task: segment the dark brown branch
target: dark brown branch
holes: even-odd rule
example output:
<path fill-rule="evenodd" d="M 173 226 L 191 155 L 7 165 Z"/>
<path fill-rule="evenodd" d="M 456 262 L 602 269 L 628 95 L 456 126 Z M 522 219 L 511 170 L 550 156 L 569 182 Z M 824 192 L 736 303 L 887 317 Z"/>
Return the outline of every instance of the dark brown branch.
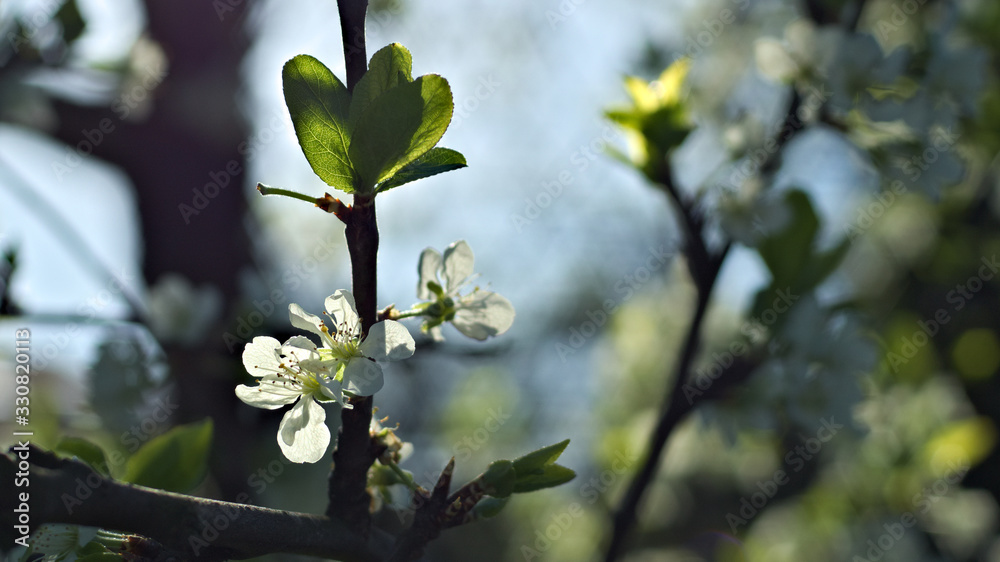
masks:
<path fill-rule="evenodd" d="M 347 75 L 347 88 L 353 92 L 354 87 L 367 70 L 367 62 L 365 32 L 365 18 L 369 0 L 338 0 L 338 9 L 340 17 Z"/>
<path fill-rule="evenodd" d="M 199 498 L 122 483 L 103 477 L 79 461 L 59 458 L 49 452 L 30 445 L 27 452 L 11 449 L 8 454 L 0 455 L 0 478 L 13 483 L 19 454 L 30 462 L 30 487 L 28 500 L 32 524 L 47 522 L 86 525 L 149 537 L 187 560 L 211 561 L 233 559 L 246 559 L 273 553 L 291 553 L 343 560 L 370 561 L 382 560 L 385 548 L 370 546 L 340 521 L 326 517 Z M 6 528 L 14 506 L 2 505 L 2 522 Z M 4 504 L 11 497 L 4 493 Z"/>
<path fill-rule="evenodd" d="M 340 518 L 356 532 L 367 538 L 371 529 L 370 496 L 366 489 L 368 469 L 382 451 L 369 435 L 374 401 L 371 396 L 352 399 L 353 408 L 342 410 L 342 421 L 337 446 L 333 454 L 334 468 L 329 477 L 329 502 L 326 513 Z M 377 256 L 379 241 L 374 195 L 355 193 L 353 206 L 349 210 L 344 209 L 338 217 L 345 222 L 345 234 L 351 260 L 353 293 L 362 325 L 362 336 L 366 335 L 377 319 Z M 364 27 L 368 0 L 338 0 L 344 44 L 348 88 L 352 90 L 367 70 Z"/>
<path fill-rule="evenodd" d="M 416 559 L 423 554 L 423 550 L 428 543 L 438 537 L 444 525 L 444 520 L 449 511 L 450 501 L 449 493 L 455 462 L 453 457 L 439 477 L 434 489 L 429 493 L 421 489 L 414 492 L 413 497 L 414 517 L 410 526 L 397 540 L 390 558 L 388 562 L 405 562 Z"/>

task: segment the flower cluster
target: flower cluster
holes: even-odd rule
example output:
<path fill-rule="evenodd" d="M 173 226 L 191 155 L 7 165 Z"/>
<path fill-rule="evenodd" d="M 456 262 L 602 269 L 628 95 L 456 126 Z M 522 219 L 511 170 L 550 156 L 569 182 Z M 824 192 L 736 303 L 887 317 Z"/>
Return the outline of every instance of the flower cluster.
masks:
<path fill-rule="evenodd" d="M 280 422 L 277 441 L 284 455 L 292 462 L 316 462 L 324 456 L 331 439 L 331 433 L 325 422 L 326 413 L 320 403 L 335 402 L 346 409 L 352 407 L 344 396 L 369 396 L 381 389 L 383 383 L 382 370 L 377 362 L 408 358 L 414 351 L 414 341 L 404 326 L 390 319 L 372 325 L 367 336 L 362 339 L 360 322 L 351 292 L 339 290 L 325 300 L 326 314 L 332 321 L 330 327 L 319 317 L 306 312 L 295 303 L 289 305 L 290 319 L 293 326 L 310 331 L 319 336 L 322 346 L 318 348 L 309 338 L 294 336 L 282 344 L 272 337 L 258 337 L 246 346 L 243 356 L 244 366 L 251 375 L 258 378 L 257 386 L 238 385 L 236 395 L 249 405 L 265 409 L 275 409 L 295 403 Z"/>
<path fill-rule="evenodd" d="M 275 409 L 293 405 L 281 420 L 277 440 L 283 454 L 293 463 L 316 462 L 323 457 L 330 444 L 331 436 L 323 404 L 335 403 L 342 408 L 352 408 L 349 397 L 373 395 L 383 387 L 383 372 L 378 362 L 406 359 L 414 353 L 415 343 L 408 330 L 394 319 L 419 316 L 425 318 L 423 329 L 440 340 L 440 325 L 448 321 L 468 337 L 480 340 L 505 332 L 513 323 L 514 309 L 508 300 L 495 293 L 475 288 L 463 297 L 459 291 L 471 281 L 474 257 L 467 243 L 461 241 L 448 246 L 443 255 L 428 247 L 420 256 L 418 298 L 426 300 L 406 312 L 391 311 L 385 320 L 375 323 L 364 338 L 354 299 L 350 292 L 339 290 L 325 300 L 325 313 L 330 322 L 308 312 L 296 303 L 289 304 L 290 323 L 295 327 L 318 335 L 320 346 L 304 336 L 295 336 L 282 343 L 272 337 L 260 336 L 247 345 L 243 354 L 244 365 L 249 374 L 257 378 L 257 386 L 239 385 L 235 393 L 245 404 L 264 409 Z M 376 423 L 378 439 L 389 439 L 386 458 L 399 460 L 401 443 L 390 430 L 384 430 Z"/>

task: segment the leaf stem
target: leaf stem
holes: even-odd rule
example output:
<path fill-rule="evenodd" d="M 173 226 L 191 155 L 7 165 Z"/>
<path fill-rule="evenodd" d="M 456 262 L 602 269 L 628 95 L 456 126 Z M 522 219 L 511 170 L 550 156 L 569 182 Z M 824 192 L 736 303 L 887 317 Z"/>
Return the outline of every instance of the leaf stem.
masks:
<path fill-rule="evenodd" d="M 257 190 L 264 196 L 275 195 L 284 196 L 308 202 L 317 205 L 323 199 L 314 197 L 291 190 L 277 188 L 260 183 L 257 183 Z"/>
<path fill-rule="evenodd" d="M 420 485 L 416 483 L 411 474 L 408 473 L 402 469 L 394 462 L 390 461 L 388 464 L 384 463 L 383 464 L 391 469 L 413 493 L 421 490 Z"/>

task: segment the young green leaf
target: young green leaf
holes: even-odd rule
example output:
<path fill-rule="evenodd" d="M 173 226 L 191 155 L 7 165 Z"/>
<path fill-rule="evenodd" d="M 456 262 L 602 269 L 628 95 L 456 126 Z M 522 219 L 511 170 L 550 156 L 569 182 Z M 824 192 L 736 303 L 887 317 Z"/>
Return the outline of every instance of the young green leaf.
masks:
<path fill-rule="evenodd" d="M 433 148 L 443 135 L 451 120 L 453 109 L 452 95 L 447 81 L 438 75 L 425 75 L 412 82 L 397 85 L 374 100 L 360 117 L 350 144 L 349 156 L 360 181 L 359 191 L 371 192 L 377 184 L 390 178 L 406 166 Z"/>
<path fill-rule="evenodd" d="M 480 500 L 473 509 L 473 513 L 476 519 L 481 519 L 490 518 L 498 515 L 507 504 L 510 498 L 509 497 L 499 498 L 487 496 Z"/>
<path fill-rule="evenodd" d="M 436 147 L 427 152 L 422 156 L 404 167 L 391 177 L 378 185 L 377 191 L 382 192 L 404 184 L 437 174 L 468 166 L 464 157 L 460 152 L 441 147 Z"/>
<path fill-rule="evenodd" d="M 506 460 L 499 460 L 493 462 L 479 478 L 486 490 L 486 493 L 494 497 L 505 498 L 511 494 L 516 481 L 517 476 L 511 462 Z"/>
<path fill-rule="evenodd" d="M 122 480 L 135 484 L 175 492 L 187 492 L 199 484 L 206 474 L 209 450 L 212 440 L 213 425 L 210 418 L 203 421 L 175 427 L 161 435 L 152 439 L 144 445 L 127 461 L 125 474 Z"/>
<path fill-rule="evenodd" d="M 99 446 L 85 439 L 77 437 L 63 437 L 54 449 L 58 452 L 71 455 L 76 457 L 104 476 L 109 476 L 109 469 L 104 452 Z"/>
<path fill-rule="evenodd" d="M 548 464 L 541 468 L 527 473 L 518 472 L 517 478 L 513 488 L 513 493 L 525 493 L 556 486 L 563 484 L 575 478 L 575 471 L 558 464 Z"/>
<path fill-rule="evenodd" d="M 299 143 L 314 172 L 327 184 L 349 194 L 355 190 L 355 175 L 349 154 L 350 136 L 347 124 L 351 97 L 346 87 L 328 68 L 315 58 L 307 55 L 298 55 L 284 64 L 282 75 L 284 96 Z"/>
<path fill-rule="evenodd" d="M 540 469 L 555 462 L 571 441 L 567 439 L 560 442 L 537 450 L 518 458 L 513 461 L 514 468 L 519 475 L 524 475 Z"/>
<path fill-rule="evenodd" d="M 354 130 L 361 116 L 374 100 L 382 94 L 401 83 L 412 82 L 412 57 L 409 51 L 402 45 L 398 43 L 393 43 L 377 51 L 372 57 L 367 71 L 354 88 L 349 109 L 348 127 L 350 131 Z"/>

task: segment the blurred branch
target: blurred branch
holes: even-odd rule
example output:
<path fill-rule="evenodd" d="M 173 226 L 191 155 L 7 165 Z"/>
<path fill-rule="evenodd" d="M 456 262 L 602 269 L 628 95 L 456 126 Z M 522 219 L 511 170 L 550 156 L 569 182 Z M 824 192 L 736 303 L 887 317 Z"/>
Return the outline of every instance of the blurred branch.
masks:
<path fill-rule="evenodd" d="M 272 553 L 290 553 L 356 561 L 383 560 L 385 545 L 370 545 L 338 519 L 193 497 L 119 482 L 103 477 L 78 460 L 60 458 L 30 444 L 25 451 L 12 449 L 0 458 L 0 477 L 9 482 L 14 480 L 19 458 L 30 461 L 30 505 L 32 522 L 49 522 L 92 526 L 146 536 L 158 542 L 184 560 L 195 558 L 207 561 L 250 558 Z M 3 524 L 9 530 L 14 514 L 12 489 L 3 495 Z"/>
<path fill-rule="evenodd" d="M 367 491 L 367 472 L 382 450 L 372 439 L 369 433 L 373 408 L 373 399 L 369 396 L 351 399 L 353 409 L 342 409 L 342 422 L 336 448 L 333 454 L 334 468 L 330 475 L 329 483 L 327 515 L 339 517 L 361 536 L 368 537 L 371 525 L 370 505 L 371 499 Z M 338 217 L 345 222 L 345 234 L 352 266 L 352 288 L 364 338 L 377 319 L 377 256 L 379 240 L 374 194 L 355 193 L 352 207 L 344 207 Z M 352 90 L 367 70 L 364 28 L 368 0 L 338 0 L 344 44 L 348 88 Z"/>
<path fill-rule="evenodd" d="M 83 237 L 70 224 L 60 212 L 58 208 L 50 203 L 31 188 L 28 180 L 22 176 L 0 156 L 0 164 L 12 180 L 5 185 L 13 190 L 14 194 L 39 215 L 41 223 L 49 227 L 81 265 L 98 278 L 117 288 L 133 312 L 133 317 L 144 322 L 146 318 L 145 309 L 141 301 L 130 286 L 117 276 L 91 249 L 84 241 Z"/>
<path fill-rule="evenodd" d="M 704 222 L 695 209 L 681 199 L 667 167 L 667 175 L 658 179 L 672 197 L 683 217 L 685 246 L 690 273 L 696 285 L 697 299 L 694 315 L 687 331 L 680 360 L 675 369 L 674 379 L 657 424 L 651 436 L 645 460 L 629 486 L 618 510 L 614 516 L 612 535 L 605 558 L 609 562 L 617 560 L 623 550 L 629 531 L 635 522 L 641 500 L 656 473 L 665 444 L 676 426 L 699 401 L 694 399 L 686 401 L 682 388 L 698 351 L 701 328 L 718 274 L 730 247 L 728 244 L 714 256 L 710 254 L 703 233 Z M 712 386 L 719 386 L 721 391 L 724 380 L 720 379 Z"/>
<path fill-rule="evenodd" d="M 647 452 L 641 467 L 629 486 L 613 519 L 612 535 L 606 551 L 605 562 L 615 562 L 624 551 L 625 542 L 632 527 L 635 523 L 642 499 L 657 473 L 662 454 L 669 437 L 680 422 L 701 403 L 723 396 L 732 388 L 741 384 L 748 378 L 756 366 L 754 361 L 737 362 L 715 381 L 708 392 L 688 397 L 683 391 L 699 348 L 701 328 L 719 272 L 730 248 L 730 243 L 713 255 L 707 244 L 704 218 L 695 202 L 687 200 L 677 188 L 668 159 L 664 158 L 658 169 L 654 170 L 650 179 L 662 187 L 672 200 L 680 216 L 688 267 L 696 288 L 697 298 L 694 314 L 685 336 L 680 359 L 675 368 L 673 378 L 656 426 L 650 438 Z M 760 176 L 772 178 L 780 166 L 783 149 L 805 126 L 800 115 L 802 96 L 793 88 L 785 115 L 774 137 L 775 148 L 760 166 Z M 858 24 L 865 0 L 859 0 L 855 12 L 847 23 L 851 30 Z"/>

